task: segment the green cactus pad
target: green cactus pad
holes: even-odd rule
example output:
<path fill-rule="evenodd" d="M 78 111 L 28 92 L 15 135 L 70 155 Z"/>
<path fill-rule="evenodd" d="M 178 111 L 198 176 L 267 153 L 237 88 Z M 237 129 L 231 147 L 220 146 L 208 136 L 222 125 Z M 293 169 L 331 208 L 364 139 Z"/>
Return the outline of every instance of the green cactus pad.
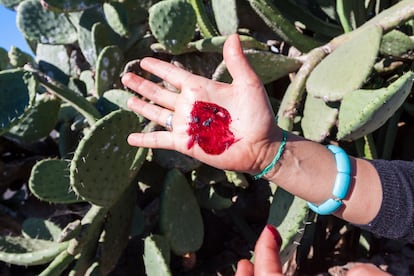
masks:
<path fill-rule="evenodd" d="M 28 0 L 23 2 L 18 6 L 16 19 L 18 28 L 24 35 L 27 39 L 45 44 L 68 44 L 76 42 L 77 38 L 77 34 L 76 30 L 64 14 L 60 14 L 44 9 L 40 1 L 34 0 Z"/>
<path fill-rule="evenodd" d="M 177 255 L 181 256 L 187 253 L 196 252 L 202 245 L 204 233 L 203 223 L 199 207 L 197 201 L 191 188 L 184 175 L 178 169 L 171 169 L 168 173 L 165 179 L 161 200 L 160 215 L 160 226 L 161 232 L 165 235 L 169 242 L 172 251 Z"/>
<path fill-rule="evenodd" d="M 44 240 L 36 239 L 29 239 L 20 237 L 4 236 L 0 236 L 0 261 L 10 264 L 25 266 L 31 266 L 44 264 L 48 263 L 52 260 L 64 250 L 67 248 L 68 244 L 66 243 L 58 243 Z"/>
<path fill-rule="evenodd" d="M 414 82 L 414 73 L 409 71 L 385 88 L 374 90 L 357 90 L 352 92 L 345 96 L 340 106 L 338 128 L 337 138 L 341 140 L 354 140 L 374 131 L 386 122 L 404 102 L 404 101 L 410 93 Z"/>
<path fill-rule="evenodd" d="M 113 112 L 96 122 L 92 129 L 80 142 L 70 166 L 70 174 L 71 184 L 76 193 L 86 200 L 100 206 L 109 207 L 116 202 L 129 184 L 132 172 L 130 168 L 136 156 L 137 148 L 128 145 L 126 140 L 128 135 L 133 132 L 141 132 L 141 126 L 142 118 L 131 112 L 122 110 L 118 110 Z"/>
<path fill-rule="evenodd" d="M 104 3 L 103 8 L 103 9 L 105 16 L 107 22 L 114 32 L 115 32 L 121 36 L 124 37 L 128 36 L 129 32 L 128 25 L 128 12 L 123 4 L 124 3 L 111 2 L 109 3 Z"/>
<path fill-rule="evenodd" d="M 18 48 L 14 46 L 13 45 L 8 53 L 8 55 L 10 64 L 14 67 L 22 67 L 26 64 L 33 62 L 33 57 L 30 55 L 24 52 Z"/>
<path fill-rule="evenodd" d="M 326 102 L 321 99 L 313 97 L 312 95 L 307 95 L 305 103 L 301 125 L 304 137 L 313 141 L 322 142 L 330 133 L 331 128 L 334 126 L 337 120 L 338 112 L 338 108 L 332 107 L 326 104 Z"/>
<path fill-rule="evenodd" d="M 29 218 L 24 221 L 22 225 L 22 235 L 27 238 L 38 239 L 44 240 L 53 241 L 57 242 L 60 236 L 62 229 L 54 223 L 48 220 L 39 218 Z"/>
<path fill-rule="evenodd" d="M 133 219 L 134 211 L 137 199 L 137 190 L 134 182 L 134 185 L 130 185 L 116 203 L 109 209 L 106 221 L 104 226 L 102 238 L 103 240 L 100 245 L 101 252 L 99 260 L 99 264 L 102 275 L 106 275 L 114 269 L 117 263 L 128 243 Z"/>
<path fill-rule="evenodd" d="M 299 60 L 292 58 L 279 54 L 275 54 L 271 52 L 267 51 L 263 51 L 253 50 L 245 50 L 244 52 L 249 62 L 253 69 L 259 77 L 264 84 L 269 83 L 297 70 L 301 66 L 301 62 Z M 213 79 L 218 81 L 230 83 L 232 79 L 225 66 L 224 62 L 218 67 L 213 75 Z"/>
<path fill-rule="evenodd" d="M 170 250 L 169 246 L 168 241 L 165 237 L 158 235 L 150 235 L 145 238 L 144 243 L 144 256 L 143 256 L 145 267 L 146 274 L 149 276 L 154 276 L 165 275 L 167 276 L 172 274 L 169 268 L 170 258 Z"/>
<path fill-rule="evenodd" d="M 19 122 L 23 117 L 26 111 L 34 104 L 37 86 L 37 82 L 34 76 L 30 73 L 23 70 L 18 69 L 16 70 L 8 70 L 0 72 L 0 135 L 9 129 L 15 124 Z"/>
<path fill-rule="evenodd" d="M 306 224 L 309 212 L 307 202 L 289 193 L 278 187 L 274 193 L 268 219 L 268 223 L 276 227 L 280 233 L 283 241 L 280 253 L 282 264 L 286 262 L 291 256 L 299 243 L 300 240 L 303 235 L 305 224 Z"/>
<path fill-rule="evenodd" d="M 70 164 L 68 161 L 56 159 L 45 159 L 40 161 L 33 166 L 29 180 L 29 189 L 38 199 L 53 203 L 74 203 L 83 201 L 71 190 L 69 175 L 69 168 Z"/>
<path fill-rule="evenodd" d="M 69 76 L 71 75 L 71 70 L 70 59 L 67 53 L 67 48 L 63 45 L 55 45 L 41 44 L 41 43 L 37 45 L 36 52 L 36 60 L 39 66 L 39 68 L 42 72 L 55 80 L 60 82 L 63 84 L 67 84 L 69 80 Z"/>
<path fill-rule="evenodd" d="M 133 94 L 127 91 L 118 89 L 113 89 L 105 92 L 98 100 L 96 104 L 97 107 L 99 111 L 103 114 L 107 114 L 111 112 L 119 109 L 130 110 L 127 106 L 127 100 L 133 96 Z"/>
<path fill-rule="evenodd" d="M 28 110 L 21 121 L 10 129 L 7 135 L 15 138 L 25 143 L 32 143 L 36 141 L 49 135 L 56 125 L 61 101 L 47 94 L 43 94 L 36 97 L 36 101 L 32 108 Z"/>
<path fill-rule="evenodd" d="M 104 1 L 105 0 L 52 0 L 41 0 L 44 1 L 46 5 L 51 7 L 51 8 L 60 10 L 61 11 L 69 12 L 85 10 L 95 6 L 101 5 Z"/>
<path fill-rule="evenodd" d="M 237 9 L 236 0 L 212 0 L 211 3 L 213 9 L 215 21 L 219 31 L 221 35 L 229 35 L 237 32 L 239 21 L 237 13 Z"/>
<path fill-rule="evenodd" d="M 93 34 L 92 30 L 95 23 L 106 21 L 103 15 L 99 10 L 92 8 L 93 9 L 88 9 L 82 12 L 79 18 L 77 26 L 78 39 L 78 43 L 83 55 L 92 67 L 95 67 L 97 57 L 98 53 L 96 52 L 96 48 L 94 42 Z"/>
<path fill-rule="evenodd" d="M 388 55 L 397 57 L 401 57 L 406 54 L 410 51 L 414 51 L 414 38 L 412 38 L 402 32 L 397 30 L 393 30 L 383 36 L 380 49 L 380 53 L 383 55 Z"/>
<path fill-rule="evenodd" d="M 98 57 L 96 69 L 96 86 L 96 92 L 99 97 L 103 95 L 105 91 L 112 88 L 114 81 L 119 80 L 120 70 L 123 59 L 123 53 L 121 49 L 117 46 L 106 46 L 100 53 Z"/>
<path fill-rule="evenodd" d="M 184 0 L 164 0 L 152 6 L 149 10 L 149 25 L 152 33 L 157 40 L 173 53 L 179 53 L 193 38 L 195 33 L 196 21 L 197 21 L 196 16 L 191 4 Z"/>
<path fill-rule="evenodd" d="M 357 34 L 348 41 L 344 43 L 328 56 L 313 70 L 308 79 L 306 85 L 308 93 L 318 98 L 322 98 L 326 101 L 336 101 L 342 99 L 344 95 L 359 88 L 363 85 L 371 71 L 379 50 L 382 34 L 382 30 L 379 26 L 373 25 L 359 30 Z"/>

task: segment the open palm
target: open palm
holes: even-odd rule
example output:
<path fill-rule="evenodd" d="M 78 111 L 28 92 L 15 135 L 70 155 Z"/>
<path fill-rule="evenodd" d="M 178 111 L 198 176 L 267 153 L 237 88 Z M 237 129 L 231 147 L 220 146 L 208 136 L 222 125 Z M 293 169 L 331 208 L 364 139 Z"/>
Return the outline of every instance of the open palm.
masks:
<path fill-rule="evenodd" d="M 147 101 L 142 98 L 132 97 L 128 102 L 129 108 L 149 119 L 165 126 L 168 117 L 173 114 L 172 124 L 173 128 L 171 131 L 157 131 L 149 133 L 134 133 L 129 136 L 128 141 L 133 146 L 170 149 L 186 154 L 217 168 L 254 173 L 260 172 L 260 163 L 264 157 L 264 153 L 273 139 L 280 139 L 280 133 L 275 126 L 274 115 L 262 84 L 248 63 L 244 55 L 237 35 L 232 35 L 227 40 L 223 49 L 224 61 L 234 81 L 230 84 L 217 82 L 203 77 L 192 74 L 169 63 L 153 58 L 146 58 L 141 61 L 142 68 L 168 82 L 178 89 L 181 93 L 174 93 L 157 84 L 131 73 L 125 74 L 122 79 L 123 84 L 152 102 Z M 188 132 L 191 119 L 191 113 L 195 103 L 199 101 L 216 104 L 229 112 L 231 119 L 229 130 L 234 134 L 235 142 L 220 154 L 213 154 L 205 152 L 196 142 L 194 146 L 189 146 L 190 136 Z"/>

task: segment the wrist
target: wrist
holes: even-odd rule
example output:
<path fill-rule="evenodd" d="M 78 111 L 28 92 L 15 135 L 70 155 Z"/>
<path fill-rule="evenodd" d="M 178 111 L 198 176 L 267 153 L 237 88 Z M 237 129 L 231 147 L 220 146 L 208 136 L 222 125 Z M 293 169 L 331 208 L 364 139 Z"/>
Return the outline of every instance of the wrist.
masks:
<path fill-rule="evenodd" d="M 275 134 L 270 137 L 272 137 L 266 145 L 261 147 L 260 153 L 257 158 L 258 162 L 258 169 L 253 174 L 253 179 L 268 178 L 275 173 L 279 169 L 281 161 L 285 148 L 287 140 L 288 133 L 284 130 L 278 128 Z"/>

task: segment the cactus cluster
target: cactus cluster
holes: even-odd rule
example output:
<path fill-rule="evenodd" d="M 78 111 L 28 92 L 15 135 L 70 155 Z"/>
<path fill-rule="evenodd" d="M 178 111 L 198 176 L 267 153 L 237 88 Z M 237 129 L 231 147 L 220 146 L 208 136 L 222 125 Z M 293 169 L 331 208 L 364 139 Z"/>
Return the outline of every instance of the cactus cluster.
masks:
<path fill-rule="evenodd" d="M 197 262 L 197 253 L 210 247 L 211 226 L 205 224 L 210 216 L 222 221 L 241 235 L 250 247 L 259 234 L 249 225 L 248 216 L 241 214 L 257 207 L 248 204 L 247 194 L 253 191 L 251 178 L 241 173 L 218 170 L 174 151 L 133 148 L 125 141 L 129 133 L 151 131 L 161 127 L 129 111 L 125 103 L 133 94 L 122 87 L 120 79 L 123 69 L 137 72 L 150 79 L 154 77 L 133 67 L 142 57 L 151 56 L 167 59 L 195 73 L 223 82 L 232 81 L 220 54 L 228 34 L 239 33 L 245 53 L 252 67 L 269 90 L 269 96 L 280 126 L 317 142 L 333 140 L 343 143 L 370 137 L 407 104 L 414 80 L 413 65 L 414 55 L 414 5 L 412 0 L 403 0 L 383 11 L 369 3 L 356 5 L 353 1 L 338 1 L 330 6 L 306 6 L 303 1 L 235 0 L 136 0 L 108 1 L 0 0 L 0 4 L 16 11 L 18 27 L 32 48 L 35 57 L 14 47 L 8 50 L 0 48 L 0 137 L 27 152 L 43 143 L 53 146 L 55 152 L 42 157 L 32 167 L 27 183 L 30 196 L 48 203 L 87 207 L 85 212 L 66 224 L 57 225 L 44 218 L 28 218 L 22 225 L 21 235 L 0 235 L 0 261 L 25 266 L 42 265 L 41 275 L 82 275 L 96 273 L 107 275 L 116 269 L 128 245 L 138 236 L 142 248 L 134 247 L 142 257 L 141 271 L 151 275 L 171 275 L 177 272 L 204 273 L 203 261 Z M 269 193 L 260 203 L 269 207 L 262 224 L 269 222 L 277 226 L 283 238 L 282 259 L 286 262 L 297 248 L 312 216 L 303 201 L 266 182 Z M 282 85 L 287 91 L 273 91 L 271 87 Z M 387 136 L 396 136 L 394 131 Z"/>

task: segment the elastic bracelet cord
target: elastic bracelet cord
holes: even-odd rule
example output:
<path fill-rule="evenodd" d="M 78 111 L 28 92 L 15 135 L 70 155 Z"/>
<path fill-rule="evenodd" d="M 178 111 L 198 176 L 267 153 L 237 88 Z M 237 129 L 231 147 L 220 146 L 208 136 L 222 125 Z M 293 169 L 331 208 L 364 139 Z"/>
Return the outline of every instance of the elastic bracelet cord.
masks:
<path fill-rule="evenodd" d="M 277 153 L 272 161 L 269 165 L 264 168 L 262 172 L 253 176 L 253 179 L 256 180 L 260 179 L 262 177 L 270 171 L 276 164 L 280 159 L 284 151 L 286 145 L 287 139 L 287 133 L 286 131 L 282 129 L 282 136 L 283 134 L 282 140 Z"/>
<path fill-rule="evenodd" d="M 349 157 L 343 149 L 337 146 L 331 145 L 326 146 L 334 155 L 338 172 L 334 183 L 332 193 L 333 197 L 327 200 L 318 206 L 309 202 L 308 203 L 309 208 L 315 212 L 321 215 L 328 215 L 333 213 L 339 209 L 343 204 L 343 200 L 348 194 L 350 186 L 351 180 L 351 165 Z"/>

